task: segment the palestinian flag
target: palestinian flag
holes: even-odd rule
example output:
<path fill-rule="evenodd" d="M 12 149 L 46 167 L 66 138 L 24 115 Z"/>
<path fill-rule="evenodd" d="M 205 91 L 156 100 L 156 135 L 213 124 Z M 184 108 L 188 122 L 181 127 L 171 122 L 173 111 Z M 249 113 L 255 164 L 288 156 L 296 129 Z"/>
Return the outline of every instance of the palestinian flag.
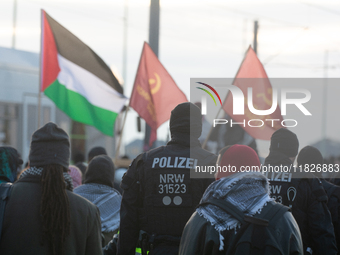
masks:
<path fill-rule="evenodd" d="M 42 10 L 42 38 L 41 61 L 41 91 L 55 103 L 57 107 L 67 114 L 73 120 L 95 127 L 106 135 L 113 136 L 115 120 L 125 103 L 127 99 L 123 94 L 123 89 L 110 69 L 96 53 L 74 35 L 49 16 L 46 12 Z"/>

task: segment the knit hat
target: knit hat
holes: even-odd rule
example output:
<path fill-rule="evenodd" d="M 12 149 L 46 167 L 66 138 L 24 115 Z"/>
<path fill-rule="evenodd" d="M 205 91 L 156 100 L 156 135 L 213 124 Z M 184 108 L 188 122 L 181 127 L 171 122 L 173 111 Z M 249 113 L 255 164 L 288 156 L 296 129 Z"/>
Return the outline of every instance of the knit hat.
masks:
<path fill-rule="evenodd" d="M 72 165 L 70 166 L 69 167 L 69 175 L 71 176 L 73 184 L 74 189 L 75 188 L 81 185 L 82 185 L 82 174 L 81 170 L 77 167 L 73 165 Z"/>
<path fill-rule="evenodd" d="M 235 144 L 237 145 L 228 146 L 224 148 L 220 151 L 218 156 L 217 165 L 221 167 L 221 171 L 217 171 L 216 180 L 220 179 L 224 177 L 227 177 L 235 173 L 248 170 L 244 168 L 248 166 L 250 167 L 255 166 L 254 170 L 260 171 L 260 163 L 259 158 L 255 151 L 248 146 Z M 223 171 L 224 166 L 226 171 Z"/>
<path fill-rule="evenodd" d="M 296 134 L 287 129 L 283 128 L 280 129 L 275 131 L 272 136 L 271 138 L 270 151 L 275 150 L 273 151 L 278 151 L 284 154 L 288 157 L 294 157 L 298 154 L 299 142 L 297 137 Z"/>
<path fill-rule="evenodd" d="M 101 155 L 94 157 L 89 164 L 85 174 L 85 184 L 89 183 L 93 183 L 102 184 L 107 186 L 114 187 L 114 178 L 115 172 L 114 165 L 112 160 L 109 156 L 105 155 Z"/>
<path fill-rule="evenodd" d="M 200 110 L 197 106 L 190 102 L 186 102 L 178 105 L 171 111 L 170 124 L 169 122 L 171 134 L 177 133 L 188 134 L 196 138 L 200 137 L 202 130 L 202 116 Z"/>
<path fill-rule="evenodd" d="M 316 148 L 312 146 L 306 146 L 300 151 L 298 157 L 297 156 L 297 161 L 298 165 L 313 164 L 317 165 L 318 164 L 323 164 L 323 157 L 319 150 Z"/>
<path fill-rule="evenodd" d="M 55 123 L 49 122 L 41 128 L 36 131 L 32 136 L 31 144 L 30 149 L 29 156 L 30 166 L 34 166 L 38 167 L 50 164 L 57 164 L 61 165 L 67 169 L 69 165 L 70 153 L 70 146 L 69 137 L 65 131 L 57 126 Z"/>
<path fill-rule="evenodd" d="M 100 146 L 96 147 L 95 147 L 90 150 L 88 154 L 88 162 L 90 162 L 95 156 L 102 155 L 107 155 L 107 153 L 105 149 L 106 148 L 104 148 Z"/>

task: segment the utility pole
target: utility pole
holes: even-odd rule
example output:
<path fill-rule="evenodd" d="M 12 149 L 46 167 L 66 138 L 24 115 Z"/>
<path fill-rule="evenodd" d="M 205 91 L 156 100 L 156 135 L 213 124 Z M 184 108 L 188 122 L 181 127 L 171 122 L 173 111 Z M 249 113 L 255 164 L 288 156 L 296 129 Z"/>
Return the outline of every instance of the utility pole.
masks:
<path fill-rule="evenodd" d="M 159 0 L 151 0 L 150 9 L 150 14 L 149 33 L 149 44 L 151 48 L 157 57 L 158 57 L 159 39 L 159 29 L 160 11 Z"/>
<path fill-rule="evenodd" d="M 321 148 L 321 152 L 322 152 L 324 157 L 326 157 L 326 141 L 327 121 L 327 88 L 328 68 L 328 50 L 326 50 L 324 54 L 324 79 L 323 90 L 322 117 L 322 129 Z"/>
<path fill-rule="evenodd" d="M 249 48 L 249 44 L 247 40 L 247 19 L 244 19 L 243 22 L 243 39 L 242 52 L 244 52 L 247 48 L 248 46 Z"/>
<path fill-rule="evenodd" d="M 128 30 L 128 0 L 124 0 L 124 7 L 123 28 L 123 51 L 122 62 L 122 66 L 123 84 L 122 85 L 125 93 L 126 93 L 127 87 L 127 52 Z M 124 117 L 120 115 L 117 123 L 120 132 L 119 133 L 118 144 L 116 148 L 115 155 L 116 160 L 118 160 L 119 156 L 120 147 L 121 143 L 124 144 L 123 127 L 124 129 L 126 118 L 130 107 L 126 107 L 124 114 L 125 113 Z M 122 146 L 121 150 L 125 155 L 125 146 Z M 116 146 L 116 139 L 114 139 Z M 121 121 L 123 121 L 122 125 Z"/>
<path fill-rule="evenodd" d="M 15 46 L 16 32 L 16 23 L 17 7 L 17 0 L 14 0 L 13 9 L 13 26 L 12 41 L 12 47 L 14 50 Z"/>
<path fill-rule="evenodd" d="M 150 3 L 150 13 L 149 34 L 149 44 L 151 48 L 157 57 L 158 57 L 159 40 L 159 29 L 160 11 L 159 0 L 151 0 Z M 149 149 L 149 143 L 151 131 L 151 128 L 146 122 L 145 127 L 145 131 L 144 146 L 143 150 L 145 151 Z"/>
<path fill-rule="evenodd" d="M 255 53 L 257 54 L 257 42 L 258 26 L 258 21 L 256 21 L 258 20 L 254 21 L 254 37 L 253 48 Z"/>
<path fill-rule="evenodd" d="M 127 45 L 128 27 L 128 0 L 125 0 L 124 11 L 124 22 L 123 41 L 123 58 L 122 69 L 124 84 L 125 90 L 126 88 L 126 82 L 127 76 L 126 78 L 127 72 Z"/>

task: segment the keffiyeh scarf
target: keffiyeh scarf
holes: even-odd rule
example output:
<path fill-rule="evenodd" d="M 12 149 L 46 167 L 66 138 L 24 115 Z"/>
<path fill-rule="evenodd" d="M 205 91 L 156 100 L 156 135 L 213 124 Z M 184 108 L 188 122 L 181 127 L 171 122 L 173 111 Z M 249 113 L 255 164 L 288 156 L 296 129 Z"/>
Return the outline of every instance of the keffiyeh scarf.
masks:
<path fill-rule="evenodd" d="M 260 173 L 255 172 L 253 173 L 237 173 L 232 176 L 232 178 L 223 178 L 214 182 L 208 187 L 203 196 L 200 203 L 208 201 L 211 197 L 227 201 L 231 203 L 244 213 L 246 215 L 252 216 L 261 212 L 262 209 L 268 202 L 273 200 L 270 196 L 269 183 L 266 177 Z M 204 217 L 216 229 L 219 234 L 220 244 L 219 250 L 222 251 L 224 247 L 222 231 L 226 230 L 234 229 L 235 231 L 241 226 L 240 222 L 218 207 L 210 204 L 199 206 L 196 210 L 200 216 Z"/>
<path fill-rule="evenodd" d="M 31 167 L 30 167 L 21 174 L 19 179 L 23 178 L 24 177 L 29 175 L 40 176 L 42 175 L 43 168 Z M 67 189 L 71 191 L 73 191 L 73 184 L 71 176 L 67 172 L 63 172 L 64 180 L 65 180 L 66 188 Z"/>
<path fill-rule="evenodd" d="M 87 199 L 96 205 L 100 211 L 100 215 L 102 227 L 102 232 L 111 232 L 118 229 L 120 221 L 120 214 L 121 196 L 118 191 L 113 188 L 106 185 L 99 184 L 95 183 L 89 183 L 78 186 L 73 192 Z"/>

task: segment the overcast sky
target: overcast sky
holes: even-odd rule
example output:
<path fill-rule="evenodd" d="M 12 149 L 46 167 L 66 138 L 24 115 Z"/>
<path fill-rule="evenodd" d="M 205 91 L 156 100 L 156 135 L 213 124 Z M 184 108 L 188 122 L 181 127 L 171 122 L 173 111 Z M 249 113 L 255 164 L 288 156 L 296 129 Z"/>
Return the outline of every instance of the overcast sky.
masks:
<path fill-rule="evenodd" d="M 159 58 L 179 86 L 189 98 L 190 78 L 200 77 L 205 78 L 223 77 L 228 78 L 234 77 L 243 57 L 245 51 L 253 39 L 253 20 L 259 20 L 258 54 L 270 78 L 289 78 L 300 77 L 309 78 L 340 77 L 340 2 L 336 0 L 241 0 L 237 1 L 197 0 L 193 1 L 183 0 L 161 0 L 160 29 Z M 44 8 L 47 13 L 77 36 L 94 50 L 110 66 L 114 66 L 118 73 L 122 74 L 124 4 L 128 2 L 128 36 L 127 75 L 125 83 L 125 95 L 130 96 L 143 44 L 148 39 L 149 13 L 149 0 L 17 0 L 17 22 L 16 49 L 39 52 L 40 42 L 40 9 Z M 13 0 L 0 0 L 0 47 L 11 47 L 13 18 Z M 328 108 L 339 108 L 338 91 L 333 84 L 328 89 L 329 97 Z M 340 133 L 332 120 L 333 116 L 329 116 L 327 133 L 329 137 L 340 141 Z M 304 145 L 321 138 L 321 128 L 316 128 L 314 137 L 305 135 L 298 130 Z M 128 115 L 129 131 L 135 133 L 135 113 Z M 166 124 L 159 129 L 159 138 L 165 139 L 167 132 Z M 142 133 L 124 138 L 126 142 L 137 137 L 144 137 Z M 313 96 L 318 98 L 322 92 L 321 86 Z M 326 64 L 325 57 L 326 49 L 328 52 L 327 69 L 323 68 Z"/>

